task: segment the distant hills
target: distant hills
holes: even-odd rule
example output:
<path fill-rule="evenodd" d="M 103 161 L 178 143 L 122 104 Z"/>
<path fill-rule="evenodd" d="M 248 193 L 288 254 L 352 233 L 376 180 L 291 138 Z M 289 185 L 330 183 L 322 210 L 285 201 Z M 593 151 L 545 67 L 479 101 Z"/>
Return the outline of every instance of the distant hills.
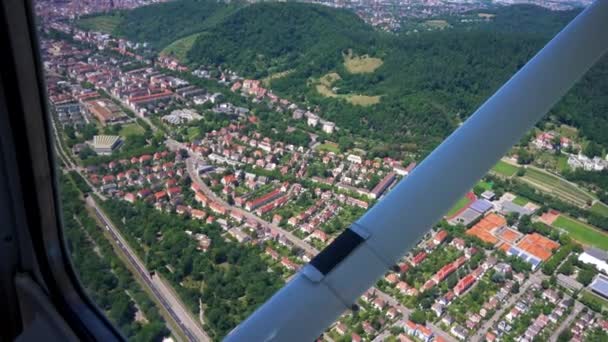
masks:
<path fill-rule="evenodd" d="M 388 153 L 399 153 L 398 149 L 429 150 L 448 134 L 528 60 L 561 28 L 576 15 L 577 11 L 555 12 L 532 6 L 510 6 L 491 11 L 493 19 L 463 23 L 459 17 L 443 18 L 452 25 L 448 29 L 392 34 L 376 31 L 350 11 L 309 4 L 293 3 L 226 4 L 209 1 L 186 0 L 148 6 L 119 14 L 120 18 L 111 29 L 113 33 L 138 41 L 146 41 L 159 51 L 175 55 L 190 64 L 219 64 L 230 67 L 246 77 L 266 79 L 274 91 L 284 96 L 320 107 L 325 118 L 335 121 L 343 129 L 342 133 L 368 137 L 384 143 L 376 147 Z M 608 147 L 608 82 L 608 63 L 605 57 L 557 107 L 551 114 L 564 122 L 579 127 L 584 136 Z M 469 17 L 476 17 L 478 13 L 469 13 Z"/>

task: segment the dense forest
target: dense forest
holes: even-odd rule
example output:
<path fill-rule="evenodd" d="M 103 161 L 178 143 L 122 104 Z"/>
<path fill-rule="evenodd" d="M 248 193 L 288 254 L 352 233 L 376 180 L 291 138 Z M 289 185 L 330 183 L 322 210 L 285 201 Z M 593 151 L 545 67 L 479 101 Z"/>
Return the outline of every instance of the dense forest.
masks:
<path fill-rule="evenodd" d="M 271 80 L 272 90 L 284 96 L 321 109 L 323 117 L 336 122 L 343 130 L 340 134 L 372 138 L 390 145 L 397 143 L 413 152 L 423 154 L 437 144 L 528 60 L 579 11 L 555 12 L 533 6 L 517 6 L 501 7 L 491 11 L 495 16 L 492 20 L 465 24 L 457 17 L 446 18 L 452 27 L 444 30 L 390 34 L 375 30 L 350 11 L 309 4 L 295 3 L 222 4 L 212 1 L 185 0 L 149 6 L 121 13 L 122 19 L 115 29 L 115 33 L 136 41 L 147 41 L 159 50 L 178 39 L 197 33 L 186 56 L 191 65 L 212 64 L 232 68 L 245 77 L 260 78 L 272 75 L 282 75 Z M 608 141 L 608 101 L 604 95 L 608 89 L 608 58 L 603 58 L 551 112 L 551 117 L 579 128 L 582 135 L 606 148 Z M 340 94 L 362 94 L 381 97 L 379 103 L 366 106 L 355 105 L 337 97 L 325 97 L 318 92 L 314 85 L 322 76 L 334 71 L 340 78 L 331 85 Z M 355 56 L 367 55 L 382 60 L 382 65 L 371 73 L 350 73 L 343 62 L 348 50 Z"/>
<path fill-rule="evenodd" d="M 142 203 L 131 206 L 126 206 L 115 199 L 102 203 L 107 213 L 122 230 L 123 234 L 150 269 L 159 272 L 172 283 L 174 288 L 193 312 L 199 313 L 199 298 L 202 303 L 205 320 L 205 329 L 215 340 L 219 340 L 244 319 L 284 284 L 278 274 L 267 272 L 268 266 L 261 258 L 259 247 L 244 245 L 223 238 L 221 229 L 217 224 L 208 225 L 173 214 L 162 213 Z M 197 242 L 185 233 L 186 229 L 194 233 L 204 233 L 212 239 L 211 247 L 206 253 L 196 249 Z M 125 223 L 121 225 L 123 219 Z"/>
<path fill-rule="evenodd" d="M 169 334 L 164 321 L 156 306 L 135 280 L 132 275 L 115 253 L 110 244 L 105 238 L 102 231 L 88 214 L 81 199 L 80 187 L 87 187 L 77 175 L 61 176 L 61 197 L 65 238 L 74 268 L 77 272 L 79 278 L 87 293 L 98 306 L 129 340 L 138 341 L 160 341 Z M 136 316 L 137 309 L 141 311 L 143 319 L 137 321 Z"/>

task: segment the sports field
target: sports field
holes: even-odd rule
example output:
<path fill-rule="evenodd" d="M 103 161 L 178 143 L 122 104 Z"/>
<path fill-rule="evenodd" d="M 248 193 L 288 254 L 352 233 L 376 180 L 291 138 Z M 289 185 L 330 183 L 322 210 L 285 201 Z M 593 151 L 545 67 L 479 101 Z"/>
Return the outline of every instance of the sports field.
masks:
<path fill-rule="evenodd" d="M 132 123 L 124 125 L 123 125 L 119 133 L 119 135 L 125 137 L 137 135 L 142 135 L 145 131 L 141 126 L 136 123 Z"/>
<path fill-rule="evenodd" d="M 454 215 L 467 205 L 468 205 L 471 200 L 465 196 L 463 196 L 450 210 L 446 215 L 448 218 Z"/>
<path fill-rule="evenodd" d="M 608 234 L 605 233 L 594 227 L 569 217 L 561 215 L 553 222 L 553 226 L 565 230 L 574 239 L 584 244 L 594 246 L 608 251 Z"/>
<path fill-rule="evenodd" d="M 525 174 L 522 179 L 540 190 L 551 194 L 561 199 L 575 204 L 581 206 L 585 206 L 587 202 L 595 199 L 590 194 L 574 185 L 554 175 L 536 168 L 528 167 Z"/>
<path fill-rule="evenodd" d="M 491 169 L 495 172 L 506 177 L 510 177 L 514 175 L 517 171 L 518 167 L 505 162 L 501 160 Z"/>

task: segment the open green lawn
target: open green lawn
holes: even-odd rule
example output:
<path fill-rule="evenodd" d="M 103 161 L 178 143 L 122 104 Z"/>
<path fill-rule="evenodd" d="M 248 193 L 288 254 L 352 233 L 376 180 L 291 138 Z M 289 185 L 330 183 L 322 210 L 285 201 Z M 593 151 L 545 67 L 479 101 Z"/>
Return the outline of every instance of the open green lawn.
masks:
<path fill-rule="evenodd" d="M 450 209 L 446 215 L 446 217 L 450 217 L 454 215 L 455 214 L 469 203 L 469 199 L 465 196 L 466 197 L 463 197 Z"/>
<path fill-rule="evenodd" d="M 546 192 L 550 193 L 562 199 L 573 203 L 583 207 L 587 202 L 594 199 L 594 197 L 585 191 L 570 183 L 554 175 L 532 167 L 528 167 L 524 176 L 523 179 L 540 190 Z"/>
<path fill-rule="evenodd" d="M 591 207 L 591 211 L 597 214 L 602 215 L 606 217 L 608 217 L 608 205 L 605 204 L 601 202 L 597 202 Z"/>
<path fill-rule="evenodd" d="M 326 142 L 327 143 L 317 145 L 316 148 L 318 150 L 322 151 L 326 151 L 333 152 L 337 154 L 340 153 L 340 150 L 338 145 L 334 143 L 330 143 Z"/>
<path fill-rule="evenodd" d="M 501 160 L 492 168 L 493 171 L 499 174 L 504 176 L 509 177 L 513 176 L 518 170 L 518 167 L 505 162 Z"/>
<path fill-rule="evenodd" d="M 595 302 L 600 303 L 603 307 L 604 309 L 608 308 L 608 301 L 602 297 L 599 296 L 595 294 L 588 290 L 584 290 L 581 292 L 581 296 L 586 300 L 583 301 L 590 302 Z"/>
<path fill-rule="evenodd" d="M 513 203 L 518 205 L 523 206 L 530 202 L 527 198 L 519 196 L 513 200 Z"/>
<path fill-rule="evenodd" d="M 187 62 L 187 54 L 190 50 L 198 37 L 202 33 L 196 33 L 177 40 L 173 42 L 164 48 L 161 52 L 162 55 L 166 55 L 175 57 L 182 62 L 185 63 Z"/>
<path fill-rule="evenodd" d="M 120 136 L 124 137 L 136 135 L 141 135 L 146 131 L 139 124 L 135 123 L 128 123 L 130 124 L 123 125 L 122 128 L 119 133 Z"/>
<path fill-rule="evenodd" d="M 191 141 L 195 139 L 199 136 L 200 130 L 198 127 L 189 127 L 188 126 L 187 131 L 188 140 Z"/>
<path fill-rule="evenodd" d="M 602 232 L 594 227 L 579 221 L 563 215 L 561 215 L 554 221 L 553 226 L 567 231 L 572 238 L 584 244 L 594 246 L 608 251 L 608 234 Z"/>
<path fill-rule="evenodd" d="M 119 25 L 123 18 L 119 15 L 105 15 L 101 16 L 98 16 L 87 18 L 82 19 L 77 22 L 77 25 L 86 30 L 97 31 L 108 33 L 112 33 L 115 28 Z"/>
<path fill-rule="evenodd" d="M 490 182 L 487 182 L 482 180 L 477 183 L 477 186 L 481 187 L 485 190 L 492 190 L 493 186 L 494 185 Z"/>

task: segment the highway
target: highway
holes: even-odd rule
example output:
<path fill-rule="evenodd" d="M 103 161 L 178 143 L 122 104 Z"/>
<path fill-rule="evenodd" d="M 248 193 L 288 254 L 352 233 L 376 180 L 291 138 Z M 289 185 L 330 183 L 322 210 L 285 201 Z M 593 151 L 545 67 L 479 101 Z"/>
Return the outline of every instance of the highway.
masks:
<path fill-rule="evenodd" d="M 94 209 L 97 216 L 111 235 L 115 242 L 121 249 L 127 257 L 128 261 L 138 273 L 140 277 L 146 284 L 158 301 L 188 339 L 190 341 L 212 341 L 209 337 L 192 316 L 188 309 L 170 289 L 168 285 L 159 277 L 155 275 L 151 276 L 143 263 L 130 247 L 127 242 L 113 224 L 101 210 L 93 198 L 89 196 L 86 201 L 88 205 Z"/>

